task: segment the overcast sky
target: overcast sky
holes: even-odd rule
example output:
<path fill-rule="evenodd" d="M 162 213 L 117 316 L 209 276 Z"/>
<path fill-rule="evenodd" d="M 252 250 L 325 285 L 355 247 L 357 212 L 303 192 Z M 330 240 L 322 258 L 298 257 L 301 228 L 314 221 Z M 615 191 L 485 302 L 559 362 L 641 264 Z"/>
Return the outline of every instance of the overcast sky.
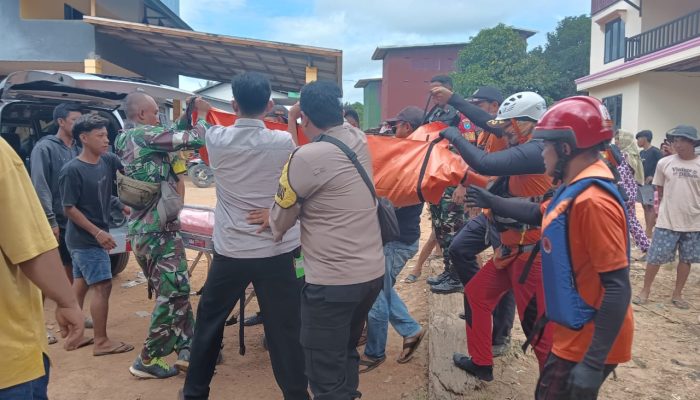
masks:
<path fill-rule="evenodd" d="M 546 43 L 546 33 L 552 31 L 563 17 L 590 13 L 590 2 L 586 0 L 450 0 L 446 1 L 424 0 L 356 0 L 350 1 L 316 0 L 181 0 L 181 17 L 196 31 L 338 49 L 343 50 L 343 88 L 346 102 L 362 101 L 362 90 L 353 87 L 358 79 L 381 77 L 381 61 L 371 61 L 372 52 L 379 46 L 423 44 L 453 42 L 466 42 L 482 28 L 492 27 L 501 22 L 515 27 L 539 31 L 529 41 L 530 47 Z M 180 83 L 184 88 L 192 90 L 200 88 L 201 82 L 183 78 Z"/>

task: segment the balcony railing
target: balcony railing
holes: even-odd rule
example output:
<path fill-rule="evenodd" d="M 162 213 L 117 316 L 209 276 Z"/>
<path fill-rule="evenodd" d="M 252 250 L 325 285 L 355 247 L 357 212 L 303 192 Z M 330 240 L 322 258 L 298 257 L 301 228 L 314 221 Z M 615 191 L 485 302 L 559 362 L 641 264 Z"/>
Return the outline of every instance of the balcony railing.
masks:
<path fill-rule="evenodd" d="M 625 61 L 629 61 L 681 43 L 695 38 L 700 37 L 700 9 L 691 13 L 664 24 L 635 36 L 630 37 L 625 39 Z"/>
<path fill-rule="evenodd" d="M 615 3 L 620 0 L 592 0 L 591 3 L 591 15 L 593 15 L 602 10 Z"/>

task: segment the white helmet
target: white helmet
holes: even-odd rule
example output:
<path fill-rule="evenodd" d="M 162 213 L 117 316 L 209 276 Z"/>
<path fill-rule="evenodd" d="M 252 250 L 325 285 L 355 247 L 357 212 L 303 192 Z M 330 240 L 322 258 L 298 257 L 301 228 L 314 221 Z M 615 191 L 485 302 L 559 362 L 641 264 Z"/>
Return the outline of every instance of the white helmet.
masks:
<path fill-rule="evenodd" d="M 547 109 L 546 103 L 543 97 L 536 93 L 527 91 L 516 93 L 508 97 L 503 102 L 499 108 L 495 120 L 500 121 L 517 118 L 527 117 L 535 121 L 539 121 Z"/>

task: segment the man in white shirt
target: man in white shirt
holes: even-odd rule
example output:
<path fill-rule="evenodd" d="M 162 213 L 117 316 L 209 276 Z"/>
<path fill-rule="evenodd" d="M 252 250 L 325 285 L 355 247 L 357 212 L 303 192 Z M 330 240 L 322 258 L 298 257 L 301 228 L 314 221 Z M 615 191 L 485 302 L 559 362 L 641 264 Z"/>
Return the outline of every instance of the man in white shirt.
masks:
<path fill-rule="evenodd" d="M 262 311 L 265 316 L 263 323 L 274 375 L 285 400 L 309 399 L 307 379 L 304 374 L 304 356 L 299 342 L 300 322 L 300 286 L 295 274 L 293 252 L 300 247 L 300 233 L 298 223 L 277 242 L 266 225 L 257 225 L 249 216 L 250 211 L 272 208 L 282 169 L 296 147 L 289 132 L 266 129 L 263 119 L 272 108 L 270 83 L 263 75 L 256 73 L 243 73 L 233 78 L 233 109 L 239 117 L 231 127 L 212 126 L 206 134 L 206 144 L 216 183 L 217 204 L 215 212 L 214 243 L 215 252 L 199 305 L 189 368 L 183 391 L 185 399 L 207 399 L 222 339 L 225 320 L 248 285 L 252 282 Z"/>
<path fill-rule="evenodd" d="M 672 297 L 672 304 L 681 309 L 687 309 L 691 306 L 682 297 L 682 292 L 690 272 L 691 263 L 700 263 L 700 158 L 695 152 L 695 146 L 700 144 L 697 129 L 687 125 L 680 125 L 667 132 L 667 138 L 676 153 L 663 158 L 658 162 L 652 184 L 657 188 L 660 207 L 650 249 L 647 255 L 647 265 L 643 290 L 632 300 L 636 304 L 647 303 L 653 281 L 662 264 L 674 262 L 678 250 L 679 258 L 675 288 Z"/>

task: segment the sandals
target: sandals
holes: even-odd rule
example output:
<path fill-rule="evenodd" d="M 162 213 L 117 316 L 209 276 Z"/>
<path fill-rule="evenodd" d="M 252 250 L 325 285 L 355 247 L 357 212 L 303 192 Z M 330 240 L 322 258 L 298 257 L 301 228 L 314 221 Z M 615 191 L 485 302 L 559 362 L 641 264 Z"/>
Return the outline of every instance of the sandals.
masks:
<path fill-rule="evenodd" d="M 403 347 L 403 351 L 409 350 L 406 354 L 401 356 L 397 361 L 397 363 L 404 364 L 410 361 L 413 357 L 417 349 L 425 335 L 426 331 L 423 327 L 417 336 L 409 337 L 404 339 Z"/>
<path fill-rule="evenodd" d="M 359 367 L 360 365 L 359 372 L 360 374 L 368 372 L 376 368 L 380 365 L 386 360 L 386 355 L 379 358 L 373 358 L 365 355 L 361 355 L 359 362 Z"/>
<path fill-rule="evenodd" d="M 632 303 L 636 305 L 646 305 L 649 301 L 649 299 L 647 298 L 642 299 L 639 295 L 635 295 L 632 299 Z"/>
<path fill-rule="evenodd" d="M 47 340 L 49 345 L 52 345 L 58 342 L 58 340 L 53 333 L 47 330 L 46 335 L 47 333 Z"/>
<path fill-rule="evenodd" d="M 93 353 L 94 356 L 103 356 L 117 354 L 125 353 L 134 350 L 134 346 L 127 344 L 123 342 L 119 342 L 121 343 L 116 347 L 112 349 L 107 351 L 97 352 Z"/>
<path fill-rule="evenodd" d="M 418 278 L 419 277 L 413 274 L 409 274 L 404 280 L 403 282 L 406 283 L 415 283 L 417 280 Z"/>
<path fill-rule="evenodd" d="M 682 310 L 687 310 L 690 308 L 690 304 L 686 301 L 682 299 L 672 299 L 672 301 L 671 301 L 673 305 Z"/>

